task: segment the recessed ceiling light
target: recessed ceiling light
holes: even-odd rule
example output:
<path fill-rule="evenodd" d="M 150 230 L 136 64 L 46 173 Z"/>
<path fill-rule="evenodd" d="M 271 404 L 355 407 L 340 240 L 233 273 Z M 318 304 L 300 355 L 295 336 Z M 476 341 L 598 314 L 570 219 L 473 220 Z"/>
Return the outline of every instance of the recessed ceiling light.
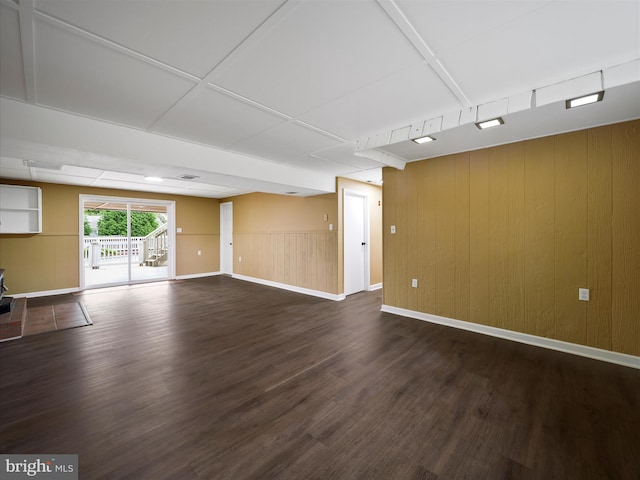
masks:
<path fill-rule="evenodd" d="M 415 139 L 412 139 L 412 141 L 418 144 L 422 144 L 430 142 L 435 141 L 435 138 L 432 137 L 427 135 L 427 136 L 420 137 Z"/>
<path fill-rule="evenodd" d="M 476 126 L 480 129 L 485 129 L 497 126 L 504 124 L 504 120 L 500 117 L 498 117 L 493 119 L 475 123 Z"/>
<path fill-rule="evenodd" d="M 566 101 L 566 109 L 574 108 L 580 106 L 598 102 L 603 100 L 604 94 L 604 90 L 599 92 L 583 96 L 572 99 Z"/>
<path fill-rule="evenodd" d="M 156 183 L 163 182 L 163 178 L 154 176 L 145 176 L 144 179 L 149 182 L 154 182 Z"/>

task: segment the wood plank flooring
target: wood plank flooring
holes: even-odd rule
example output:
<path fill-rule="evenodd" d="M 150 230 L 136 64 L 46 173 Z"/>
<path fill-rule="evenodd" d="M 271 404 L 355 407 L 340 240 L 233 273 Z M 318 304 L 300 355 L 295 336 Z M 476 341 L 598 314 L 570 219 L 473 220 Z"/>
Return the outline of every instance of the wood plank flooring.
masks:
<path fill-rule="evenodd" d="M 339 303 L 221 277 L 207 278 L 88 291 L 79 295 L 95 325 L 0 343 L 0 453 L 78 453 L 81 479 L 632 479 L 640 479 L 640 371 L 379 312 L 381 292 L 356 294 Z"/>

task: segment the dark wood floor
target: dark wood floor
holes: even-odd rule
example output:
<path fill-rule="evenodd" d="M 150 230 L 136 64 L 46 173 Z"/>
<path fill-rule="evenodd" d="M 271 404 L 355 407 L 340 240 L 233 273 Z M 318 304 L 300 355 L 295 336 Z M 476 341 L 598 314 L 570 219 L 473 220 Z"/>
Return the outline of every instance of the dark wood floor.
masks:
<path fill-rule="evenodd" d="M 356 294 L 343 302 L 333 302 L 220 277 L 90 291 L 79 295 L 95 325 L 0 343 L 0 453 L 78 453 L 81 479 L 623 479 L 640 479 L 640 371 L 382 313 L 380 292 Z"/>

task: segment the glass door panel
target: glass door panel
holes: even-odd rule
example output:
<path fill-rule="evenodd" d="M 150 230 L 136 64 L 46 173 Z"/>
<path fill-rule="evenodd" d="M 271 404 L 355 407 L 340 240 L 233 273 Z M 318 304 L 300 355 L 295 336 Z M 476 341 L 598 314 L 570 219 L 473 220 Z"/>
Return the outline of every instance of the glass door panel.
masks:
<path fill-rule="evenodd" d="M 155 205 L 131 204 L 131 240 L 132 244 L 131 253 L 132 257 L 131 280 L 135 282 L 168 278 L 169 237 L 167 207 L 163 205 Z"/>
<path fill-rule="evenodd" d="M 169 218 L 167 205 L 140 203 L 130 201 L 116 202 L 109 200 L 85 200 L 83 204 L 84 222 L 83 249 L 83 262 L 84 286 L 88 288 L 169 279 Z"/>

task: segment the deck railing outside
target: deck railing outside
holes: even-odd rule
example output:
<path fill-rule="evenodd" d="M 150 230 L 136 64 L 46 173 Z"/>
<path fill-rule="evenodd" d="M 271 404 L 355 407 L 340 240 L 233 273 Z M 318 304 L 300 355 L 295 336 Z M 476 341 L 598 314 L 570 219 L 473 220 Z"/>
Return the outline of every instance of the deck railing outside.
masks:
<path fill-rule="evenodd" d="M 127 236 L 97 236 L 83 238 L 83 258 L 85 267 L 97 268 L 101 265 L 107 265 L 126 264 L 129 260 L 129 243 Z M 168 240 L 167 227 L 166 223 L 145 237 L 131 237 L 131 263 L 158 267 L 166 257 L 168 249 Z"/>

